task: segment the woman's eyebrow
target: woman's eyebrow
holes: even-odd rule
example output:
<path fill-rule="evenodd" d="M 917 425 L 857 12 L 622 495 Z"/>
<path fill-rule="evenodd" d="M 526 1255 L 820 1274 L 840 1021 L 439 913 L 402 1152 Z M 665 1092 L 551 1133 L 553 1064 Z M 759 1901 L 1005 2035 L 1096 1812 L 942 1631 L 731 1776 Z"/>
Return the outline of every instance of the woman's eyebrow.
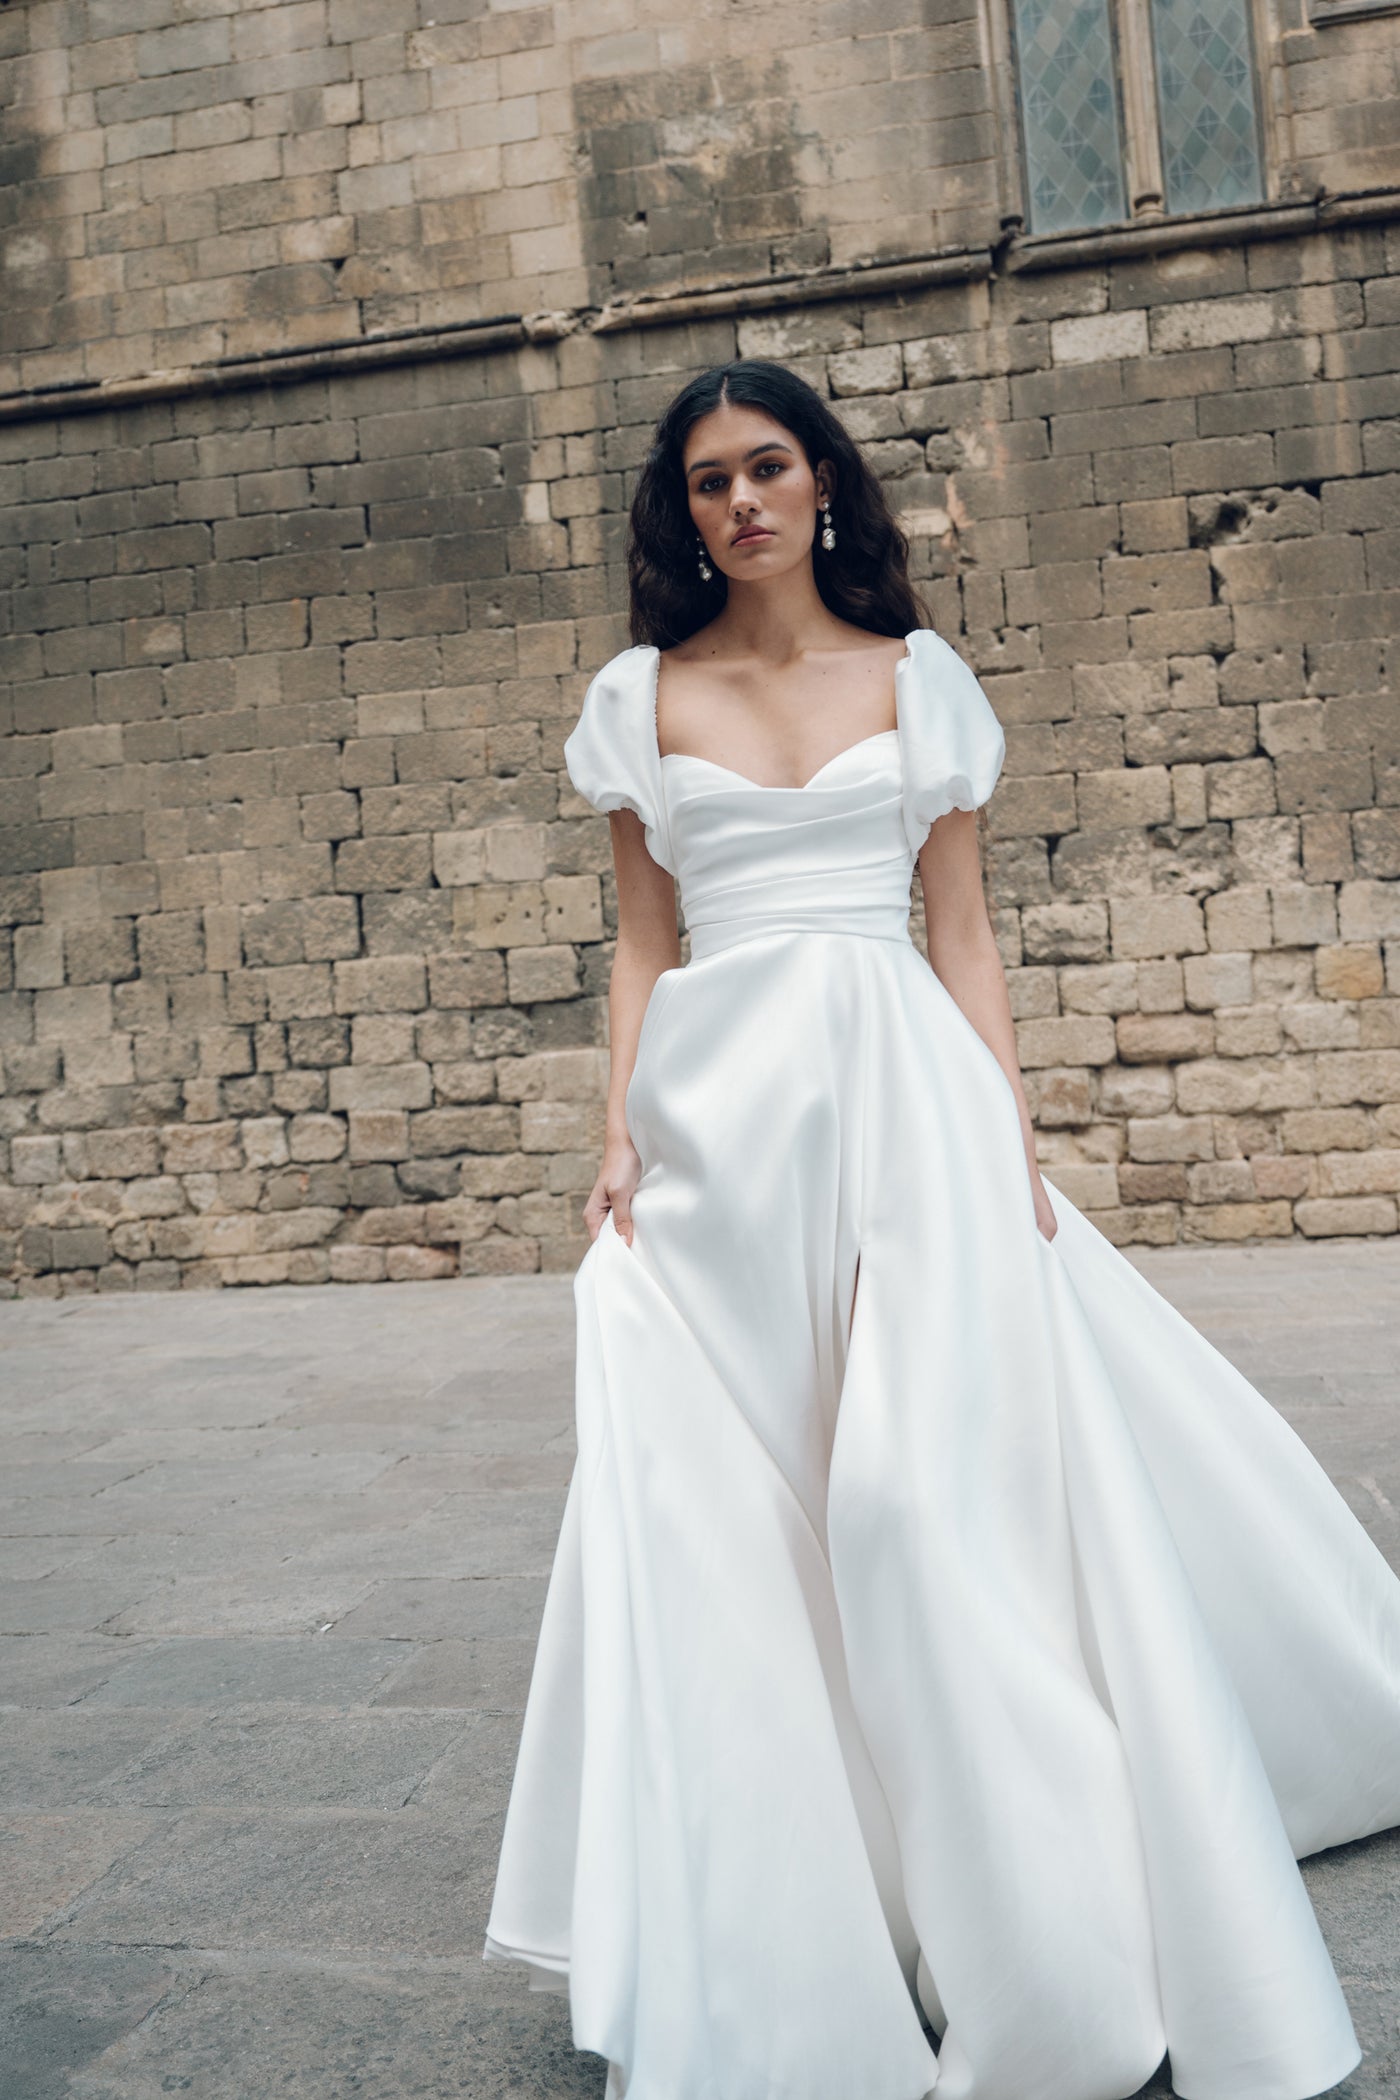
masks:
<path fill-rule="evenodd" d="M 791 448 L 781 441 L 773 440 L 752 448 L 743 455 L 741 463 L 746 463 L 763 453 L 773 451 L 780 451 L 791 455 Z M 717 460 L 701 460 L 695 462 L 686 470 L 687 478 L 696 471 L 720 467 L 723 463 Z"/>

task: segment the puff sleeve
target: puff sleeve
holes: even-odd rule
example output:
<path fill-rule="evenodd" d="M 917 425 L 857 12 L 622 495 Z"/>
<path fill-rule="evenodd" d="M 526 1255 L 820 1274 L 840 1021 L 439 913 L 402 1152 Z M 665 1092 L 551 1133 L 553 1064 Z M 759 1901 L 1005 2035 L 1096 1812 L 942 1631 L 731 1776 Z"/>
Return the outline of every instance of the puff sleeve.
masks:
<path fill-rule="evenodd" d="M 667 871 L 676 874 L 670 841 L 656 728 L 655 699 L 659 653 L 652 645 L 639 645 L 620 652 L 599 670 L 587 688 L 578 721 L 562 747 L 570 783 L 589 805 L 600 812 L 629 807 L 643 822 L 649 854 Z"/>
<path fill-rule="evenodd" d="M 981 684 L 956 651 L 934 631 L 921 628 L 907 638 L 908 653 L 897 673 L 897 712 L 903 772 L 903 819 L 910 850 L 917 856 L 934 822 L 951 809 L 975 810 L 988 800 L 1000 774 L 1005 752 L 1004 734 Z"/>

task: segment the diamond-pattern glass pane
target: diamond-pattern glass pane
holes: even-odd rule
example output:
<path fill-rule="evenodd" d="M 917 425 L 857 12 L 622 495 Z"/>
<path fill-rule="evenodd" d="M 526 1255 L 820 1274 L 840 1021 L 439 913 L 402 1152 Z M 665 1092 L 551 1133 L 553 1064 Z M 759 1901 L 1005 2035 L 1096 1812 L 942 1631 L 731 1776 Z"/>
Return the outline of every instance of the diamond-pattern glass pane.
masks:
<path fill-rule="evenodd" d="M 1109 224 L 1126 216 L 1118 100 L 1107 0 L 1012 0 L 1025 148 L 1030 229 L 1038 234 Z"/>
<path fill-rule="evenodd" d="M 1166 210 L 1172 214 L 1260 202 L 1263 186 L 1248 0 L 1152 0 L 1151 13 L 1156 66 Z"/>

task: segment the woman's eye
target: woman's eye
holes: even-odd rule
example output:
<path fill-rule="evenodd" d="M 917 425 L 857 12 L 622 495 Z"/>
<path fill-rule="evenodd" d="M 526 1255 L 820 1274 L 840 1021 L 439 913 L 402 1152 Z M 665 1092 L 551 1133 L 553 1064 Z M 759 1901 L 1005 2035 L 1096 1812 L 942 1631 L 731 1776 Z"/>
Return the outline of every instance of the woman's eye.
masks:
<path fill-rule="evenodd" d="M 758 470 L 761 474 L 771 471 L 775 474 L 782 471 L 782 461 L 772 460 L 761 464 Z"/>

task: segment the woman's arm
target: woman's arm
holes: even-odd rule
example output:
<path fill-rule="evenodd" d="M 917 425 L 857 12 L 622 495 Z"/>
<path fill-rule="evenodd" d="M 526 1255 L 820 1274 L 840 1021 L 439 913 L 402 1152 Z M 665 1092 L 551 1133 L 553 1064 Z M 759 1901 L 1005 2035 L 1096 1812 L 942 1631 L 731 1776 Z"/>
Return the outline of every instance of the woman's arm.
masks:
<path fill-rule="evenodd" d="M 600 1172 L 584 1209 L 584 1219 L 591 1239 L 595 1239 L 609 1209 L 617 1232 L 631 1245 L 631 1197 L 641 1174 L 641 1163 L 625 1123 L 625 1096 L 635 1062 L 643 1015 L 658 976 L 680 962 L 674 878 L 648 854 L 642 822 L 630 809 L 609 812 L 618 900 L 619 927 L 609 987 L 610 1062 L 603 1157 Z"/>
<path fill-rule="evenodd" d="M 953 810 L 934 822 L 917 861 L 924 900 L 929 959 L 936 975 L 997 1059 L 1012 1086 L 1020 1120 L 1038 1224 L 1047 1241 L 1053 1238 L 1058 1225 L 1037 1164 L 1033 1129 L 1020 1072 L 1014 1025 L 1004 972 L 985 902 L 975 813 Z"/>

